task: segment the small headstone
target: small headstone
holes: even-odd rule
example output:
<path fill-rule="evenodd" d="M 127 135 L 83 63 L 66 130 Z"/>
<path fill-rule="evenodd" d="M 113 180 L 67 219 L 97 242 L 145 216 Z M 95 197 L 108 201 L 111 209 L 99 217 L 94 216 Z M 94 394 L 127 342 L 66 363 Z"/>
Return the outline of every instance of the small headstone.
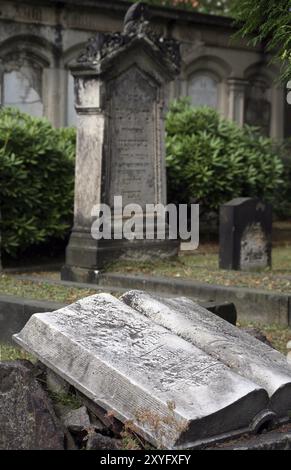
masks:
<path fill-rule="evenodd" d="M 34 366 L 27 361 L 13 361 L 9 362 L 0 362 L 0 421 L 1 425 L 0 438 L 0 450 L 60 450 L 64 449 L 65 432 L 57 418 L 51 403 L 45 392 L 36 379 L 36 371 Z"/>
<path fill-rule="evenodd" d="M 45 364 L 59 374 L 97 405 L 125 423 L 132 422 L 136 432 L 157 447 L 176 448 L 187 448 L 198 442 L 207 441 L 223 434 L 235 435 L 243 430 L 250 429 L 257 415 L 265 417 L 268 398 L 266 391 L 253 382 L 240 376 L 199 348 L 154 322 L 109 294 L 100 294 L 85 298 L 56 312 L 33 315 L 20 333 L 14 337 L 19 344 L 36 355 Z"/>
<path fill-rule="evenodd" d="M 220 207 L 219 246 L 219 266 L 221 269 L 234 270 L 242 270 L 247 271 L 263 269 L 271 266 L 271 246 L 272 224 L 272 209 L 270 205 L 255 198 L 236 198 Z"/>

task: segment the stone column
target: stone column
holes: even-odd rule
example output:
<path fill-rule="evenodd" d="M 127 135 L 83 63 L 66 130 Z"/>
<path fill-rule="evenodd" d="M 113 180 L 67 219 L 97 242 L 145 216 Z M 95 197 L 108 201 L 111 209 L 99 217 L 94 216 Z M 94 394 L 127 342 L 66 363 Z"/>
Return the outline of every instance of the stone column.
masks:
<path fill-rule="evenodd" d="M 123 225 L 131 215 L 122 213 L 125 206 L 138 205 L 142 211 L 139 221 L 143 221 L 143 231 L 147 224 L 153 226 L 152 218 L 146 218 L 144 210 L 147 204 L 166 204 L 166 180 L 164 140 L 165 98 L 168 83 L 178 74 L 180 61 L 179 48 L 176 41 L 163 38 L 152 32 L 146 19 L 146 10 L 144 4 L 135 4 L 129 9 L 124 22 L 123 33 L 105 34 L 98 33 L 88 44 L 87 48 L 71 69 L 75 83 L 75 105 L 78 114 L 74 225 L 66 254 L 66 264 L 62 271 L 62 279 L 79 281 L 94 282 L 98 273 L 107 263 L 120 257 L 141 260 L 159 256 L 166 257 L 177 253 L 178 240 L 169 240 L 167 225 L 165 239 L 147 239 L 143 236 L 129 240 L 121 236 L 114 238 L 114 227 Z M 111 236 L 97 240 L 92 237 L 91 232 L 94 215 L 91 210 L 99 203 L 107 204 L 111 211 Z M 122 196 L 122 204 L 118 215 L 114 212 L 116 196 Z"/>
<path fill-rule="evenodd" d="M 274 139 L 281 140 L 284 136 L 284 106 L 285 92 L 284 87 L 277 84 L 273 84 L 271 91 L 271 112 L 270 133 L 270 137 Z"/>
<path fill-rule="evenodd" d="M 247 81 L 242 79 L 236 78 L 228 78 L 229 96 L 229 109 L 228 118 L 236 122 L 241 126 L 243 125 L 244 121 L 245 92 L 246 87 L 248 83 Z"/>
<path fill-rule="evenodd" d="M 94 272 L 97 268 L 97 244 L 91 235 L 91 229 L 92 221 L 91 212 L 93 207 L 101 202 L 102 155 L 104 140 L 104 133 L 105 111 L 100 108 L 100 80 L 95 76 L 84 74 L 82 70 L 79 71 L 75 70 L 75 86 L 76 90 L 75 103 L 75 107 L 78 114 L 77 131 L 77 140 L 75 174 L 74 224 L 69 244 L 66 253 L 66 266 L 63 270 L 63 277 L 67 278 L 66 272 L 71 270 L 67 266 L 75 266 L 75 272 L 81 272 L 83 268 L 91 268 L 91 276 L 87 280 L 93 280 L 95 276 Z"/>

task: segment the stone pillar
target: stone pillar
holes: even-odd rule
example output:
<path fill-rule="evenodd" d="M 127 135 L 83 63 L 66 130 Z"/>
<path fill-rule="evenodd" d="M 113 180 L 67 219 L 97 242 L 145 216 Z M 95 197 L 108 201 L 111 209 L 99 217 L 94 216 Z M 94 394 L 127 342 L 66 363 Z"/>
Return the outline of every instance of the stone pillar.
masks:
<path fill-rule="evenodd" d="M 71 69 L 75 83 L 75 105 L 78 114 L 74 225 L 66 253 L 66 264 L 62 271 L 62 278 L 69 280 L 94 282 L 96 275 L 107 263 L 120 257 L 142 260 L 158 256 L 163 257 L 171 256 L 177 253 L 178 245 L 177 240 L 169 240 L 168 229 L 164 240 L 156 239 L 149 240 L 144 237 L 131 240 L 113 237 L 114 228 L 118 222 L 123 224 L 129 216 L 121 215 L 122 209 L 129 204 L 139 205 L 144 212 L 146 204 L 166 204 L 166 182 L 164 138 L 165 101 L 167 85 L 179 72 L 180 57 L 178 44 L 173 40 L 160 37 L 151 31 L 149 24 L 145 19 L 147 10 L 143 4 L 135 4 L 129 9 L 124 22 L 123 33 L 105 34 L 98 33 L 88 44 L 87 48 Z M 91 232 L 93 220 L 92 209 L 99 203 L 106 203 L 111 209 L 111 238 L 97 240 L 92 237 Z M 115 196 L 122 196 L 122 205 L 118 216 L 114 211 Z M 145 216 L 143 211 L 140 220 L 151 222 Z"/>
<path fill-rule="evenodd" d="M 43 97 L 44 110 L 44 114 L 55 127 L 61 127 L 65 125 L 66 103 L 65 99 L 66 95 L 66 73 L 64 69 L 52 68 L 44 68 L 44 83 L 43 90 L 45 90 L 45 93 Z"/>
<path fill-rule="evenodd" d="M 244 124 L 244 118 L 245 96 L 245 89 L 248 83 L 246 80 L 235 78 L 228 79 L 229 95 L 229 109 L 228 118 L 236 122 L 241 126 Z"/>
<path fill-rule="evenodd" d="M 277 84 L 273 84 L 271 91 L 271 112 L 270 133 L 270 137 L 274 139 L 281 140 L 284 138 L 284 106 L 285 92 L 284 87 Z"/>
<path fill-rule="evenodd" d="M 97 268 L 98 264 L 97 259 L 97 252 L 98 248 L 97 243 L 91 236 L 91 229 L 92 221 L 91 212 L 93 207 L 101 202 L 102 157 L 105 134 L 104 136 L 105 110 L 100 108 L 100 82 L 97 77 L 80 73 L 75 76 L 76 95 L 75 98 L 75 106 L 78 114 L 77 131 L 77 140 L 75 174 L 74 225 L 66 252 L 66 266 L 63 270 L 63 278 L 68 279 L 67 273 L 71 271 L 70 266 L 75 266 L 75 272 L 81 272 L 85 268 L 89 268 L 94 271 L 91 272 L 90 279 L 86 276 L 83 280 L 94 280 L 94 272 Z M 76 273 L 73 279 L 77 279 Z"/>

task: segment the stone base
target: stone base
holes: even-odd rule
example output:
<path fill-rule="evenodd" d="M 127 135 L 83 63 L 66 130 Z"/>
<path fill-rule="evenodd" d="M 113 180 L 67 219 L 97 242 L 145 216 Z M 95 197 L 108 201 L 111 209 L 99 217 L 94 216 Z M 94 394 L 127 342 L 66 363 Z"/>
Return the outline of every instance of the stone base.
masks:
<path fill-rule="evenodd" d="M 105 240 L 97 241 L 93 239 L 89 233 L 79 232 L 73 232 L 70 239 L 66 252 L 66 262 L 61 271 L 61 279 L 69 281 L 94 283 L 97 281 L 99 270 L 103 270 L 109 264 L 118 259 L 123 260 L 136 260 L 140 262 L 150 261 L 157 258 L 162 259 L 169 258 L 177 255 L 179 248 L 179 240 L 135 240 L 131 241 L 127 240 Z"/>

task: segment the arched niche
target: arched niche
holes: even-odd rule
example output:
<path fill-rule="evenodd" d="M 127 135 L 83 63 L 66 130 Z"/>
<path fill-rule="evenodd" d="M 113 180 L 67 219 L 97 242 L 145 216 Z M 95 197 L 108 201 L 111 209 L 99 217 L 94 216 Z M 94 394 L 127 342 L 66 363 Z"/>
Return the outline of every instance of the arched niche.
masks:
<path fill-rule="evenodd" d="M 22 111 L 32 115 L 40 117 L 44 115 L 43 96 L 42 90 L 43 86 L 42 68 L 31 59 L 32 58 L 26 56 L 16 55 L 7 62 L 6 62 L 2 72 L 2 97 L 1 101 L 4 106 L 10 106 L 15 107 Z"/>
<path fill-rule="evenodd" d="M 181 95 L 189 96 L 191 101 L 194 106 L 208 106 L 217 110 L 226 115 L 227 113 L 227 79 L 231 73 L 231 67 L 225 61 L 218 57 L 206 55 L 194 59 L 192 62 L 184 63 L 182 73 L 183 87 Z"/>
<path fill-rule="evenodd" d="M 43 72 L 45 68 L 49 67 L 52 53 L 50 49 L 46 50 L 45 46 L 39 38 L 23 36 L 8 39 L 1 44 L 0 51 L 0 70 L 1 104 L 4 106 L 10 106 L 15 107 L 31 115 L 40 117 L 44 115 L 44 76 Z"/>
<path fill-rule="evenodd" d="M 188 78 L 187 85 L 187 95 L 190 99 L 193 106 L 207 106 L 216 109 L 218 108 L 218 92 L 219 78 L 210 72 L 208 71 L 199 71 L 201 72 L 196 72 Z"/>

